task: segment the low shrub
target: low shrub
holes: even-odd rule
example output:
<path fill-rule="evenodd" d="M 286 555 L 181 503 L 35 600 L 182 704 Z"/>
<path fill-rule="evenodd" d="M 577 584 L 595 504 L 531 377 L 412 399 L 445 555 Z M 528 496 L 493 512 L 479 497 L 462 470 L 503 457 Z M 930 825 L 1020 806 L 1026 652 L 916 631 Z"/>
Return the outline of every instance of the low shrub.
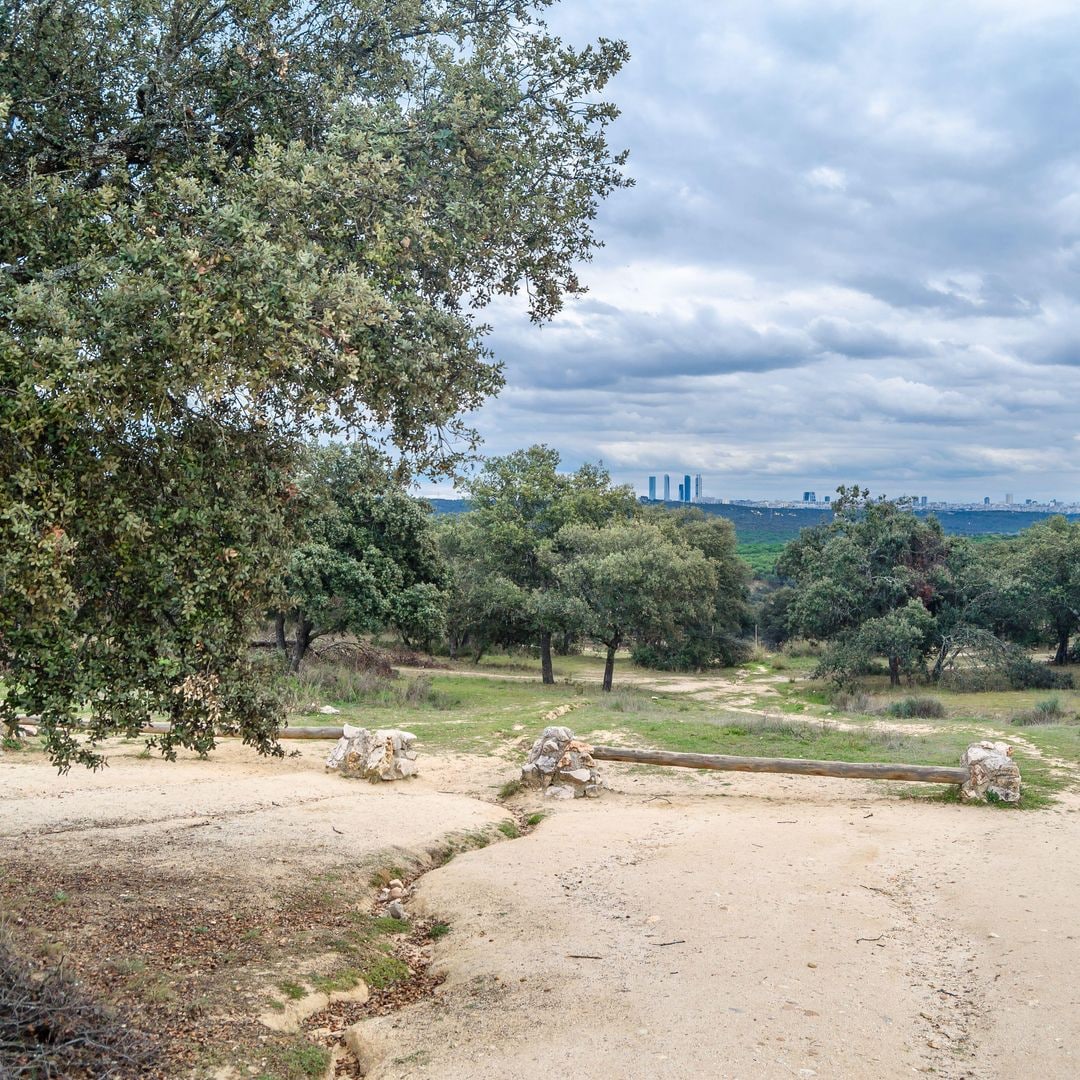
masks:
<path fill-rule="evenodd" d="M 889 703 L 884 710 L 888 715 L 898 718 L 935 718 L 943 718 L 947 714 L 941 701 L 935 698 L 924 696 L 911 696 Z"/>
<path fill-rule="evenodd" d="M 1054 724 L 1064 722 L 1067 718 L 1067 714 L 1058 698 L 1054 697 L 1040 700 L 1030 709 L 1013 716 L 1011 723 L 1018 726 L 1030 726 L 1044 724 Z"/>
<path fill-rule="evenodd" d="M 855 690 L 857 691 L 835 691 L 831 696 L 830 701 L 834 708 L 842 712 L 864 715 L 869 714 L 874 711 L 873 700 L 866 692 Z"/>
<path fill-rule="evenodd" d="M 825 649 L 821 643 L 800 639 L 793 639 L 785 642 L 781 648 L 781 653 L 791 658 L 819 657 Z"/>
<path fill-rule="evenodd" d="M 1009 662 L 1005 668 L 1005 673 L 1011 689 L 1072 689 L 1074 684 L 1072 675 L 1067 672 L 1056 671 L 1047 664 L 1034 661 L 1029 657 L 1021 655 L 1010 658 Z"/>
<path fill-rule="evenodd" d="M 1009 681 L 1004 672 L 988 668 L 963 668 L 959 669 L 950 669 L 943 672 L 937 683 L 942 687 L 956 692 L 971 693 L 999 692 L 1011 689 Z"/>
<path fill-rule="evenodd" d="M 356 670 L 332 664 L 309 664 L 289 681 L 285 702 L 290 712 L 307 712 L 322 702 L 333 702 L 347 706 L 424 707 L 440 710 L 456 708 L 460 701 L 436 687 L 428 675 L 402 678 L 393 673 L 388 677 L 372 671 Z"/>

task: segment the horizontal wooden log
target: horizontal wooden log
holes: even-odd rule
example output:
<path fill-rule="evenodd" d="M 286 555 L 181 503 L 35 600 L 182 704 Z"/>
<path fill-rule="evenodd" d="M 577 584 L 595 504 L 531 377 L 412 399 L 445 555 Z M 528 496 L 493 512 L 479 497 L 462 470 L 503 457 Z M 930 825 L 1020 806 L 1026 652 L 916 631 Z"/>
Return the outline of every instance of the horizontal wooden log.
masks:
<path fill-rule="evenodd" d="M 343 726 L 289 726 L 281 729 L 276 736 L 280 739 L 297 739 L 320 740 L 338 739 L 343 737 Z M 148 734 L 164 734 L 170 730 L 170 725 L 163 723 L 156 723 L 140 728 L 141 733 Z M 218 734 L 215 738 L 234 737 L 227 734 Z"/>
<path fill-rule="evenodd" d="M 281 729 L 278 733 L 278 739 L 335 740 L 343 737 L 343 726 L 291 726 Z M 153 723 L 140 728 L 140 734 L 165 734 L 170 731 L 171 727 L 168 723 Z M 30 722 L 20 721 L 20 729 L 37 734 L 38 722 L 34 721 Z M 240 737 L 227 734 L 217 734 L 214 738 Z"/>
<path fill-rule="evenodd" d="M 613 761 L 725 771 L 773 773 L 952 784 L 964 784 L 969 778 L 969 769 L 961 767 L 927 766 L 887 763 L 856 763 L 831 761 L 750 757 L 629 749 L 595 745 L 590 752 L 594 760 Z"/>

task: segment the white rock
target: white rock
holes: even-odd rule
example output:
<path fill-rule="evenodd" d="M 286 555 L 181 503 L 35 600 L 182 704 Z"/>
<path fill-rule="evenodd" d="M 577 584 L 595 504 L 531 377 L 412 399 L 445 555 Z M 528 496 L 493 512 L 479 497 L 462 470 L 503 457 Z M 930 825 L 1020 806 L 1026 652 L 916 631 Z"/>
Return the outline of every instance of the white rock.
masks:
<path fill-rule="evenodd" d="M 1021 795 L 1021 784 L 1019 768 L 1012 757 L 1012 749 L 1008 744 L 1001 742 L 985 741 L 969 746 L 962 756 L 960 765 L 969 767 L 970 779 L 961 786 L 961 798 L 970 801 L 987 801 L 992 798 L 1007 803 L 1019 802 Z"/>
<path fill-rule="evenodd" d="M 338 715 L 341 711 L 331 705 L 324 705 L 317 710 L 324 715 Z"/>
<path fill-rule="evenodd" d="M 550 726 L 545 728 L 533 745 L 521 771 L 521 781 L 534 788 L 569 788 L 577 796 L 585 795 L 588 788 L 594 788 L 587 793 L 595 797 L 599 790 L 600 780 L 588 745 L 575 739 L 568 727 Z M 564 794 L 558 792 L 550 796 L 554 798 L 566 798 Z"/>
<path fill-rule="evenodd" d="M 547 787 L 544 793 L 545 797 L 557 799 L 569 799 L 571 800 L 575 798 L 575 793 L 573 788 L 563 785 L 554 784 Z"/>
<path fill-rule="evenodd" d="M 344 776 L 375 780 L 393 780 L 405 778 L 417 774 L 416 754 L 413 748 L 416 736 L 405 731 L 391 729 L 371 731 L 345 724 L 343 734 L 326 760 L 326 767 L 339 769 Z"/>

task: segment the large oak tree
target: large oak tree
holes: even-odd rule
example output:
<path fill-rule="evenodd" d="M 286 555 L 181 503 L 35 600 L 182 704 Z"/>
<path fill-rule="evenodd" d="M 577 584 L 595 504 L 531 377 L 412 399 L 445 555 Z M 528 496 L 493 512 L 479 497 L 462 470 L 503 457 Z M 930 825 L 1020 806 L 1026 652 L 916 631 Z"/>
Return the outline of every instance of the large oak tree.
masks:
<path fill-rule="evenodd" d="M 304 441 L 330 429 L 390 443 L 416 468 L 446 469 L 472 441 L 457 419 L 501 385 L 472 309 L 524 285 L 534 319 L 548 318 L 579 285 L 573 269 L 597 244 L 590 226 L 599 200 L 626 180 L 604 134 L 616 111 L 600 95 L 627 55 L 618 41 L 576 49 L 549 35 L 537 13 L 546 3 L 502 0 L 0 0 L 0 660 L 8 689 L 0 714 L 9 725 L 20 710 L 40 714 L 54 761 L 98 764 L 95 741 L 164 712 L 173 723 L 161 746 L 211 746 L 215 727 L 230 724 L 261 750 L 272 750 L 279 714 L 244 662 L 250 613 L 267 610 L 287 552 L 297 452 Z"/>

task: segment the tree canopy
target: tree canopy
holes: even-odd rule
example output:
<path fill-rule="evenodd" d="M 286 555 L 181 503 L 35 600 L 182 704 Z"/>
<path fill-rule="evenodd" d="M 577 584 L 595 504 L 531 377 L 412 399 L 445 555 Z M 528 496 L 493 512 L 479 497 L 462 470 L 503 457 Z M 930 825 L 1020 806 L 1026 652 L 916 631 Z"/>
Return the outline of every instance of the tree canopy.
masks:
<path fill-rule="evenodd" d="M 323 431 L 387 442 L 416 469 L 447 470 L 473 442 L 458 418 L 501 385 L 472 309 L 524 285 L 533 318 L 546 319 L 579 284 L 573 268 L 597 246 L 591 224 L 598 201 L 626 181 L 604 133 L 617 111 L 599 95 L 627 56 L 619 41 L 574 48 L 552 36 L 537 16 L 546 3 L 486 0 L 464 6 L 428 0 L 267 0 L 255 4 L 198 0 L 31 0 L 0 5 L 0 656 L 10 690 L 0 710 L 9 725 L 20 710 L 40 714 L 54 761 L 98 764 L 95 740 L 164 712 L 173 722 L 162 749 L 212 744 L 214 725 L 231 722 L 257 748 L 272 749 L 278 716 L 244 660 L 252 613 L 267 610 L 289 547 L 300 446 Z M 85 712 L 85 739 L 72 735 Z"/>
<path fill-rule="evenodd" d="M 560 552 L 555 539 L 563 528 L 572 524 L 596 527 L 631 516 L 636 510 L 636 499 L 629 488 L 613 486 L 608 472 L 600 466 L 586 463 L 572 473 L 559 472 L 560 455 L 548 446 L 537 445 L 502 456 L 490 457 L 466 485 L 471 507 L 464 521 L 453 537 L 470 564 L 459 572 L 459 587 L 472 595 L 462 597 L 462 613 L 476 643 L 537 644 L 541 651 L 543 682 L 553 683 L 552 635 L 581 629 L 581 610 L 562 586 L 559 574 Z"/>
<path fill-rule="evenodd" d="M 686 628 L 708 619 L 714 610 L 717 575 L 712 563 L 700 550 L 670 538 L 657 526 L 637 521 L 603 526 L 569 525 L 560 532 L 558 543 L 567 556 L 558 571 L 570 594 L 579 601 L 586 634 L 606 648 L 606 661 L 602 689 L 611 691 L 617 649 L 635 639 L 678 638 Z"/>
<path fill-rule="evenodd" d="M 868 492 L 856 487 L 838 489 L 833 521 L 803 531 L 785 550 L 777 564 L 778 573 L 792 582 L 795 591 L 788 597 L 787 616 L 790 627 L 808 637 L 829 642 L 832 647 L 822 667 L 844 676 L 859 672 L 873 656 L 887 656 L 891 683 L 898 684 L 902 673 L 914 671 L 934 645 L 935 617 L 954 586 L 948 569 L 949 542 L 936 519 L 919 519 L 904 502 L 871 499 Z"/>
<path fill-rule="evenodd" d="M 301 480 L 308 509 L 300 526 L 302 540 L 291 549 L 286 586 L 289 602 L 276 614 L 278 646 L 288 654 L 291 669 L 297 669 L 312 643 L 322 635 L 346 633 L 360 634 L 389 627 L 397 631 L 407 645 L 427 644 L 444 632 L 448 571 L 439 551 L 430 510 L 422 501 L 408 495 L 401 484 L 374 454 L 350 447 L 333 445 L 311 448 L 307 470 Z M 291 629 L 292 644 L 287 644 L 286 629 Z"/>

